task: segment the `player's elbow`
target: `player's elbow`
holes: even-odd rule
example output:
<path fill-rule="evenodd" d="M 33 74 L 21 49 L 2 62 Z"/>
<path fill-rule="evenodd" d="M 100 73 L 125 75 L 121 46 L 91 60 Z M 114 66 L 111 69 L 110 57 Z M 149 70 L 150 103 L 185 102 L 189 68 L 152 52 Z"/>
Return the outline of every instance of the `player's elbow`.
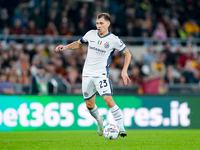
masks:
<path fill-rule="evenodd" d="M 130 52 L 128 50 L 125 54 L 125 57 L 130 58 L 132 57 Z"/>
<path fill-rule="evenodd" d="M 81 48 L 83 45 L 79 40 L 77 41 L 76 42 L 77 47 L 75 48 Z"/>
<path fill-rule="evenodd" d="M 70 49 L 73 50 L 75 50 L 82 47 L 82 45 L 80 41 L 76 41 L 74 42 L 70 45 Z"/>
<path fill-rule="evenodd" d="M 131 58 L 131 54 L 127 48 L 123 51 L 123 53 L 125 56 L 126 57 Z"/>

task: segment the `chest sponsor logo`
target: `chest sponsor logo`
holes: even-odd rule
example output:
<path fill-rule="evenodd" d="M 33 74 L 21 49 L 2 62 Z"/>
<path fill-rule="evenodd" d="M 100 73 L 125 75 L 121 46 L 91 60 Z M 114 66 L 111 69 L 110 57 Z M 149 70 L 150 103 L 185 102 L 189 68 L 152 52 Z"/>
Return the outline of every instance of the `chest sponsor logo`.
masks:
<path fill-rule="evenodd" d="M 105 55 L 106 53 L 106 51 L 95 47 L 90 46 L 89 47 L 91 50 L 95 50 L 96 53 L 101 55 Z"/>

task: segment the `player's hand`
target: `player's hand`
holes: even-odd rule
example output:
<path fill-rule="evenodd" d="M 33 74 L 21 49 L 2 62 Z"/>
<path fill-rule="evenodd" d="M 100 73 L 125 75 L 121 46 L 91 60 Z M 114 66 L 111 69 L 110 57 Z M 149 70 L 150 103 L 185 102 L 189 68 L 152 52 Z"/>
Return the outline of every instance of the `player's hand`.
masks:
<path fill-rule="evenodd" d="M 56 52 L 63 51 L 65 50 L 65 46 L 61 45 L 57 46 L 55 50 Z"/>
<path fill-rule="evenodd" d="M 131 83 L 131 81 L 127 73 L 127 72 L 122 71 L 121 76 L 125 85 L 126 85 L 130 83 Z"/>

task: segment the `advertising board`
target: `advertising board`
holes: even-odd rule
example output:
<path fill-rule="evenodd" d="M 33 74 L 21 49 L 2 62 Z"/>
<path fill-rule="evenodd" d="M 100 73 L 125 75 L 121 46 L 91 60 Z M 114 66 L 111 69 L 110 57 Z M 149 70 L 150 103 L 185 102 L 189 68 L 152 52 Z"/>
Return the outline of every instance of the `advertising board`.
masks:
<path fill-rule="evenodd" d="M 86 107 L 82 96 L 78 95 L 52 96 L 14 96 L 0 95 L 0 131 L 25 131 L 48 130 L 96 130 L 96 122 L 90 115 Z M 200 98 L 197 96 L 182 96 L 184 97 L 176 96 L 113 96 L 115 101 L 122 111 L 124 124 L 126 129 L 200 129 Z M 104 125 L 115 122 L 111 114 L 102 97 L 97 96 L 96 101 L 100 114 L 105 117 Z"/>

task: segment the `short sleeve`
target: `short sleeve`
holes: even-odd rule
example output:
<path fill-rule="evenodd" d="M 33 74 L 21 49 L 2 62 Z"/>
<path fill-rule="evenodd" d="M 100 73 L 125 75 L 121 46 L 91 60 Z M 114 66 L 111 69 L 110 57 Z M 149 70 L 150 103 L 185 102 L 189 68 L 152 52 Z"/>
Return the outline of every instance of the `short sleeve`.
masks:
<path fill-rule="evenodd" d="M 126 45 L 122 42 L 122 40 L 117 37 L 116 36 L 115 45 L 115 49 L 119 50 L 121 52 L 126 49 Z"/>
<path fill-rule="evenodd" d="M 81 43 L 83 44 L 88 43 L 88 40 L 90 32 L 89 30 L 80 40 Z"/>

